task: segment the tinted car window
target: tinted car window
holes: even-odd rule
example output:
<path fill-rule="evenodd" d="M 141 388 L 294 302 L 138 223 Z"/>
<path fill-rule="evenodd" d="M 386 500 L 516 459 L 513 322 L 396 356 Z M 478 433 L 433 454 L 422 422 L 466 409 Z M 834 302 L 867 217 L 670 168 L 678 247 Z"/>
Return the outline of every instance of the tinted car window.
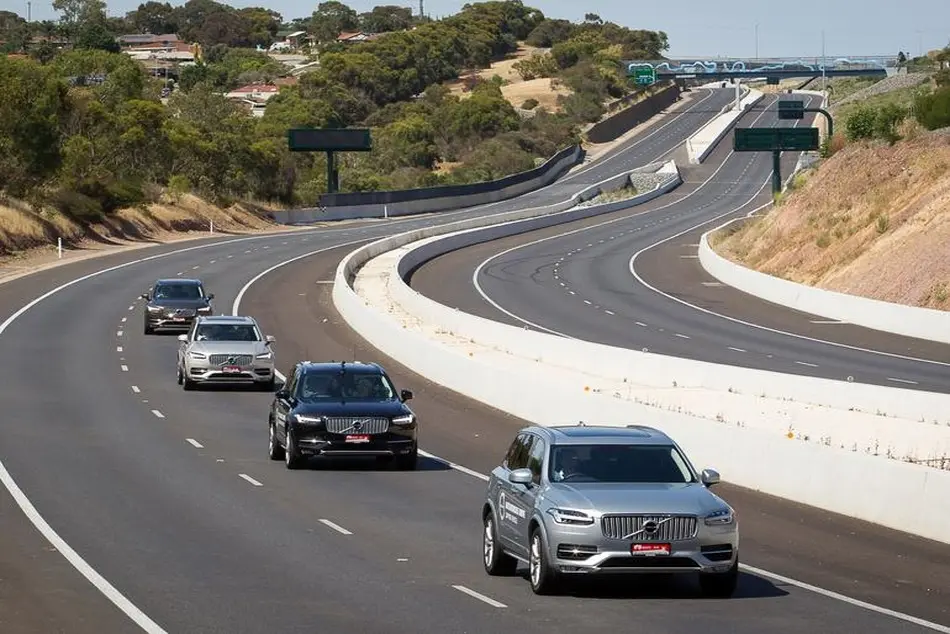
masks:
<path fill-rule="evenodd" d="M 527 467 L 532 471 L 534 484 L 540 484 L 544 454 L 546 447 L 545 442 L 539 437 L 532 436 L 534 439 L 530 449 Z"/>
<path fill-rule="evenodd" d="M 387 377 L 381 374 L 361 373 L 351 373 L 335 371 L 311 371 L 305 373 L 300 379 L 297 390 L 297 397 L 304 402 L 316 402 L 336 400 L 342 400 L 366 402 L 382 402 L 396 399 L 396 390 Z"/>
<path fill-rule="evenodd" d="M 179 299 L 183 300 L 194 299 L 199 299 L 204 296 L 203 291 L 199 285 L 193 284 L 180 284 L 170 283 L 164 284 L 156 285 L 153 296 L 156 299 Z"/>
<path fill-rule="evenodd" d="M 195 341 L 239 341 L 252 342 L 261 340 L 256 328 L 252 325 L 248 324 L 201 324 L 196 328 Z"/>
<path fill-rule="evenodd" d="M 517 438 L 510 449 L 512 450 L 506 460 L 508 470 L 514 470 L 527 467 L 529 458 L 530 444 L 533 436 L 522 432 Z"/>
<path fill-rule="evenodd" d="M 695 482 L 684 458 L 673 445 L 565 445 L 552 448 L 548 477 L 554 482 L 651 483 L 679 484 Z"/>

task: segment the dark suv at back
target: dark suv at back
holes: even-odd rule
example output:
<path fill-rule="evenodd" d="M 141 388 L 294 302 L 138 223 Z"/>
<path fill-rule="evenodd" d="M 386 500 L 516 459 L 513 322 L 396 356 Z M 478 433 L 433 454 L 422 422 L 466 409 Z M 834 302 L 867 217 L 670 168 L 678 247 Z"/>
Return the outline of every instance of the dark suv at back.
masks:
<path fill-rule="evenodd" d="M 143 310 L 144 334 L 148 335 L 159 329 L 189 330 L 197 315 L 211 315 L 213 294 L 206 295 L 202 282 L 197 279 L 172 278 L 157 280 L 150 291 L 140 295 L 146 302 Z"/>
<path fill-rule="evenodd" d="M 276 392 L 269 417 L 269 457 L 274 460 L 284 459 L 288 469 L 298 468 L 308 456 L 374 456 L 381 459 L 395 460 L 397 467 L 403 470 L 415 470 L 418 456 L 417 417 L 405 403 L 414 396 L 410 390 L 397 391 L 392 381 L 382 367 L 375 363 L 343 362 L 316 363 L 308 361 L 298 363 L 287 377 L 285 385 Z"/>

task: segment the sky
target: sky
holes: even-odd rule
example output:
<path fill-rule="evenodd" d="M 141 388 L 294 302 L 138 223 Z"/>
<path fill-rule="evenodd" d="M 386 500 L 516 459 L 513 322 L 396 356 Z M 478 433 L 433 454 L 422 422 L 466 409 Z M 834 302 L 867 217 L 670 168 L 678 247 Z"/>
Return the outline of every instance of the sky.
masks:
<path fill-rule="evenodd" d="M 607 0 L 525 0 L 525 4 L 541 10 L 546 16 L 580 21 L 587 12 L 596 13 L 603 19 L 628 27 L 666 31 L 671 45 L 669 57 L 755 57 L 757 50 L 760 57 L 814 57 L 822 55 L 823 31 L 825 55 L 830 57 L 888 55 L 903 51 L 915 56 L 932 49 L 941 48 L 950 43 L 950 0 L 912 0 L 906 6 L 883 0 L 798 0 L 782 10 L 783 3 L 766 0 L 674 0 L 662 11 L 656 3 Z M 317 3 L 297 0 L 229 0 L 232 6 L 266 6 L 281 13 L 286 20 L 312 13 Z M 467 0 L 424 0 L 427 13 L 435 18 L 458 12 Z M 377 4 L 397 4 L 418 10 L 418 0 L 350 0 L 347 4 L 358 11 L 365 11 Z M 51 0 L 32 0 L 33 20 L 56 19 Z M 106 0 L 110 14 L 119 15 L 136 8 L 141 0 Z M 28 0 L 0 0 L 0 10 L 10 10 L 26 16 Z M 173 5 L 183 4 L 183 0 L 172 0 Z M 942 29 L 931 25 L 946 25 Z"/>

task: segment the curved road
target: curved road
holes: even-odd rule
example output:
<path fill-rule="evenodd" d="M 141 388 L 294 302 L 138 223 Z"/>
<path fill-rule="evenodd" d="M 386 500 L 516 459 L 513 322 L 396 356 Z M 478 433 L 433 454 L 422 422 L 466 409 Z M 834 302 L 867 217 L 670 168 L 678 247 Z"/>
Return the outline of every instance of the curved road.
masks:
<path fill-rule="evenodd" d="M 48 270 L 0 285 L 0 303 L 14 318 L 0 325 L 0 349 L 4 356 L 0 387 L 5 416 L 0 427 L 0 479 L 29 498 L 31 519 L 57 532 L 56 551 L 27 525 L 4 491 L 0 523 L 3 532 L 0 627 L 3 632 L 345 632 L 443 631 L 448 632 L 564 632 L 597 628 L 628 629 L 631 619 L 656 632 L 678 632 L 701 622 L 711 632 L 865 631 L 870 633 L 935 631 L 911 620 L 843 600 L 834 591 L 924 619 L 949 624 L 950 559 L 945 547 L 727 485 L 721 493 L 738 507 L 743 527 L 743 561 L 757 568 L 744 574 L 735 600 L 700 600 L 692 583 L 643 580 L 622 587 L 582 586 L 574 597 L 534 597 L 523 579 L 489 579 L 481 569 L 478 511 L 484 491 L 483 475 L 499 460 L 520 421 L 438 388 L 378 354 L 341 325 L 329 301 L 331 273 L 353 245 L 408 227 L 444 220 L 444 216 L 237 239 L 218 239 L 115 255 Z M 227 313 L 249 280 L 282 263 L 245 290 L 238 311 L 256 316 L 277 341 L 278 364 L 285 369 L 298 359 L 356 358 L 382 361 L 400 386 L 415 389 L 424 450 L 436 455 L 414 473 L 384 470 L 359 462 L 315 466 L 312 470 L 290 471 L 266 458 L 267 394 L 220 389 L 185 393 L 174 383 L 175 336 L 143 336 L 139 295 L 156 276 L 200 276 L 217 298 L 217 310 Z M 40 293 L 59 288 L 25 311 L 17 311 Z"/>
<path fill-rule="evenodd" d="M 570 337 L 690 359 L 825 378 L 941 392 L 950 392 L 950 345 L 894 335 L 789 310 L 718 283 L 704 271 L 695 256 L 701 234 L 731 218 L 744 215 L 769 203 L 770 155 L 731 153 L 731 143 L 721 143 L 700 169 L 686 168 L 687 184 L 655 202 L 622 213 L 534 232 L 457 251 L 431 261 L 413 273 L 412 284 L 420 292 L 461 310 Z M 795 122 L 778 121 L 773 109 L 767 113 L 748 113 L 739 125 L 784 125 Z M 783 154 L 783 174 L 790 174 L 798 155 Z"/>

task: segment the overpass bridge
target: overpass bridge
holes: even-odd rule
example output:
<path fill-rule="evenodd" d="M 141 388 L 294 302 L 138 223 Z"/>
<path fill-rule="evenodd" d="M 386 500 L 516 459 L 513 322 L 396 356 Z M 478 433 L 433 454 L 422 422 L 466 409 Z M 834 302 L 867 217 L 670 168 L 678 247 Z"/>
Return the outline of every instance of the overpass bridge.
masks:
<path fill-rule="evenodd" d="M 639 85 L 649 85 L 662 80 L 691 79 L 711 81 L 730 79 L 753 79 L 766 78 L 770 83 L 777 84 L 781 79 L 852 76 L 883 77 L 896 71 L 898 63 L 896 56 L 875 56 L 871 57 L 855 56 L 856 57 L 814 58 L 775 58 L 751 60 L 734 58 L 720 59 L 627 60 L 622 62 L 628 76 Z"/>

